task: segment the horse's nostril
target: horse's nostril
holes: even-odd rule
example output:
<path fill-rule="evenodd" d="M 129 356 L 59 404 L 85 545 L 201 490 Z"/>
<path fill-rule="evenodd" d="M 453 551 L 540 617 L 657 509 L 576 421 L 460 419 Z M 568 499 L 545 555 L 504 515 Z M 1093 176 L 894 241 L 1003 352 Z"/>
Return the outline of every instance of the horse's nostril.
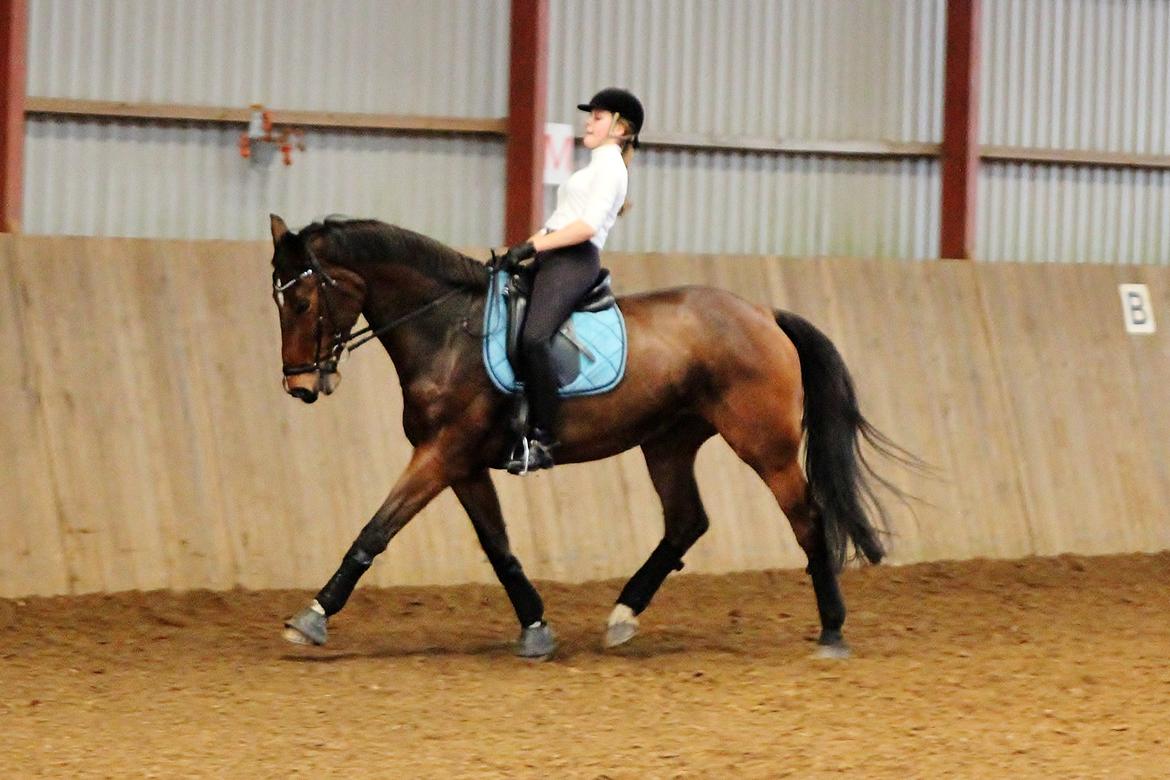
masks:
<path fill-rule="evenodd" d="M 306 403 L 312 403 L 316 401 L 318 396 L 317 392 L 301 387 L 295 387 L 290 392 L 291 395 Z"/>

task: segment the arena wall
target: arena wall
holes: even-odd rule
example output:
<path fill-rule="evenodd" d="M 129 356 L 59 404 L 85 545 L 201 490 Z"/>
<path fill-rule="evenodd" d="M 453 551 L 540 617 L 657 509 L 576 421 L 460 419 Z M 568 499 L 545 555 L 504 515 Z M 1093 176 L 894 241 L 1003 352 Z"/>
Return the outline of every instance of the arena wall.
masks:
<path fill-rule="evenodd" d="M 30 234 L 255 239 L 266 233 L 254 212 L 374 215 L 453 243 L 484 244 L 503 241 L 510 18 L 508 0 L 328 0 L 237 4 L 228 0 L 140 3 L 30 0 L 22 229 Z M 769 0 L 638 2 L 615 0 L 548 0 L 547 119 L 580 126 L 575 106 L 605 84 L 627 85 L 645 100 L 648 121 L 630 185 L 634 218 L 609 238 L 612 250 L 934 259 L 938 253 L 947 2 L 943 0 Z M 980 5 L 978 135 L 981 158 L 974 256 L 989 261 L 1103 262 L 1170 266 L 1170 4 L 1162 0 L 985 0 Z M 397 129 L 312 124 L 292 167 L 240 159 L 237 145 L 243 122 L 207 121 L 256 103 L 273 108 L 278 126 L 305 124 L 298 112 L 395 116 Z"/>
<path fill-rule="evenodd" d="M 337 394 L 310 407 L 287 398 L 280 388 L 279 333 L 269 293 L 268 244 L 243 242 L 0 236 L 0 341 L 6 348 L 0 379 L 6 412 L 0 419 L 0 596 L 164 588 L 315 587 L 325 579 L 407 461 L 398 385 L 389 360 L 375 345 L 353 354 Z M 1038 554 L 1149 551 L 1170 548 L 1170 419 L 1164 393 L 1170 382 L 1170 345 L 1164 332 L 1129 336 L 1123 328 L 1118 283 L 1145 282 L 1156 307 L 1170 298 L 1170 268 L 1144 266 L 919 263 L 769 257 L 607 254 L 621 292 L 693 283 L 723 286 L 753 300 L 802 313 L 833 337 L 853 371 L 866 415 L 894 438 L 938 467 L 940 478 L 926 479 L 894 464 L 879 464 L 893 481 L 922 499 L 911 509 L 891 502 L 893 563 Z M 516 550 L 534 578 L 573 581 L 630 575 L 656 543 L 661 531 L 660 510 L 639 453 L 603 462 L 562 468 L 527 478 L 495 477 Z M 701 452 L 698 473 L 713 528 L 688 557 L 688 571 L 723 571 L 802 566 L 802 557 L 780 512 L 753 473 L 716 440 Z M 368 577 L 377 584 L 491 582 L 493 575 L 460 508 L 448 491 L 405 528 Z"/>

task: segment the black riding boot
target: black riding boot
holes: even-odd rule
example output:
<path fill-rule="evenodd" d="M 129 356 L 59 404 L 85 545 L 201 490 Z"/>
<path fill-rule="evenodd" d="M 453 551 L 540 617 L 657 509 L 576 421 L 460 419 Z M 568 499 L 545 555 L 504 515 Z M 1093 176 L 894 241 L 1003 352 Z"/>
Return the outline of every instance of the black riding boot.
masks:
<path fill-rule="evenodd" d="M 530 427 L 527 435 L 515 447 L 506 467 L 511 474 L 522 474 L 536 470 L 550 468 L 554 465 L 553 453 L 556 443 L 553 432 L 559 406 L 558 383 L 552 363 L 551 349 L 547 342 L 525 345 L 525 391 L 528 402 Z"/>

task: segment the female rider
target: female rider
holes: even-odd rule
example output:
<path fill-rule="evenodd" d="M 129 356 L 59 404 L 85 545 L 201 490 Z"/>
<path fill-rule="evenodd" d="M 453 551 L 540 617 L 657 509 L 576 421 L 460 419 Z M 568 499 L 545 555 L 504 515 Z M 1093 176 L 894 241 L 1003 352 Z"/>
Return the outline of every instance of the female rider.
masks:
<path fill-rule="evenodd" d="M 594 284 L 600 272 L 600 252 L 613 225 L 624 207 L 628 181 L 628 168 L 643 122 L 643 109 L 639 100 L 627 90 L 612 87 L 601 90 L 588 102 L 577 107 L 588 113 L 582 145 L 592 151 L 589 164 L 576 172 L 558 188 L 556 208 L 540 230 L 526 241 L 509 248 L 507 256 L 512 262 L 534 257 L 535 273 L 526 319 L 521 336 L 525 391 L 529 407 L 528 448 L 521 447 L 506 468 L 514 473 L 552 467 L 559 403 L 558 384 L 552 359 L 551 340 L 583 294 Z"/>

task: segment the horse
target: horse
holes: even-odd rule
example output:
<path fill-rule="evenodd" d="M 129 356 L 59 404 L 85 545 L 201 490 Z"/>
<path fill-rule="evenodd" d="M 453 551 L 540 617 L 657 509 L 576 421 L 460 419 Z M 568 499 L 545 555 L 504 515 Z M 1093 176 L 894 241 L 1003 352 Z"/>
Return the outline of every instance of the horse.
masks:
<path fill-rule="evenodd" d="M 628 335 L 626 378 L 608 393 L 565 400 L 557 433 L 557 464 L 593 461 L 640 446 L 664 513 L 662 540 L 622 589 L 605 627 L 604 644 L 609 648 L 630 641 L 638 631 L 638 616 L 709 525 L 693 471 L 699 446 L 718 433 L 768 486 L 806 556 L 820 621 L 817 655 L 841 659 L 851 653 L 842 633 L 846 612 L 837 577 L 850 554 L 875 564 L 885 556 L 886 515 L 874 491 L 874 481 L 897 490 L 873 471 L 860 449 L 863 441 L 884 455 L 913 457 L 870 424 L 859 410 L 854 384 L 841 355 L 829 338 L 802 316 L 757 305 L 718 288 L 690 286 L 619 297 Z M 404 434 L 413 447 L 409 463 L 314 600 L 285 623 L 283 636 L 294 643 L 320 645 L 327 641 L 327 621 L 343 608 L 361 576 L 407 522 L 440 492 L 451 487 L 469 517 L 483 551 L 510 600 L 521 628 L 514 652 L 522 658 L 547 659 L 557 647 L 541 598 L 512 550 L 490 472 L 503 464 L 516 436 L 508 424 L 514 399 L 492 385 L 483 363 L 480 336 L 471 324 L 481 321 L 493 268 L 418 233 L 371 219 L 325 219 L 294 233 L 278 215 L 271 215 L 273 295 L 279 314 L 285 392 L 306 404 L 337 391 L 342 352 L 376 337 L 392 360 L 402 386 Z M 369 327 L 352 331 L 360 314 Z"/>

